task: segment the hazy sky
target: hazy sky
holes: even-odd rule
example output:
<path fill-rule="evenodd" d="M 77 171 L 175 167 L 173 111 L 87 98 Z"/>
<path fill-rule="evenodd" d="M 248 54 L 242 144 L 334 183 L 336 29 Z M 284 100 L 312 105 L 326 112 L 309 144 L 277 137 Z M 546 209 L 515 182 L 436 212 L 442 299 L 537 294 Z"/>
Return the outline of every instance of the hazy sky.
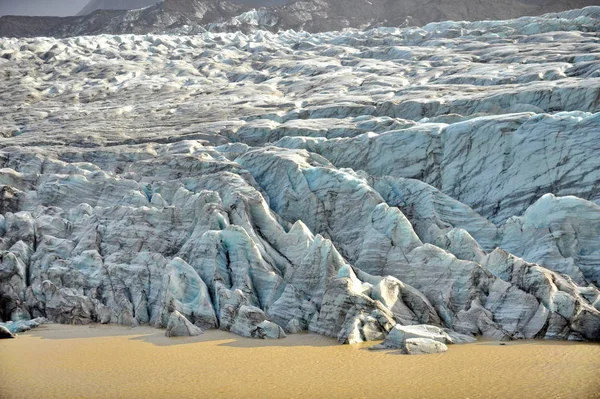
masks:
<path fill-rule="evenodd" d="M 83 9 L 83 7 L 91 0 L 0 0 L 0 16 L 5 15 L 33 15 L 56 16 L 64 16 L 75 15 Z M 263 5 L 283 4 L 291 0 L 232 0 L 236 2 L 249 4 L 254 6 Z"/>
<path fill-rule="evenodd" d="M 88 0 L 0 0 L 0 15 L 43 15 L 62 16 L 75 15 L 90 1 Z"/>

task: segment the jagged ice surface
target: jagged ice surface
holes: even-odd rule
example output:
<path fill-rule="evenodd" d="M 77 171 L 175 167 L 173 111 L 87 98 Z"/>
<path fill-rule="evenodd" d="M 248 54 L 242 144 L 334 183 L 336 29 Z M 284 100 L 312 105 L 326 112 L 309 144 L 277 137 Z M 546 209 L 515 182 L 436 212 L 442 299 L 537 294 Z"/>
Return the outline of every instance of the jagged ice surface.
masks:
<path fill-rule="evenodd" d="M 278 338 L 307 329 L 346 343 L 384 339 L 396 325 L 434 325 L 451 334 L 483 335 L 500 339 L 519 338 L 600 339 L 600 139 L 600 7 L 592 7 L 549 16 L 506 21 L 431 24 L 421 28 L 358 30 L 312 34 L 302 32 L 202 34 L 196 36 L 134 35 L 0 40 L 0 135 L 0 321 L 18 321 L 41 317 L 61 323 L 153 324 L 173 335 L 199 334 L 204 329 L 219 328 L 253 338 Z M 408 352 L 439 351 L 445 347 L 418 337 L 405 345 Z"/>

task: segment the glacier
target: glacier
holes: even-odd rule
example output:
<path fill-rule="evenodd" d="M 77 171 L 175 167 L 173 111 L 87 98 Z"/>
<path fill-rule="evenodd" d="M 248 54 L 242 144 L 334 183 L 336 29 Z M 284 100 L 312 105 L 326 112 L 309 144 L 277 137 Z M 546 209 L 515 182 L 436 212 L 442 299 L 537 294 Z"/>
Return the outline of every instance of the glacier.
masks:
<path fill-rule="evenodd" d="M 81 36 L 66 38 L 0 38 L 0 323 L 26 326 L 48 321 L 71 324 L 114 323 L 133 326 L 147 324 L 168 330 L 167 335 L 196 335 L 214 327 L 252 338 L 278 338 L 308 330 L 348 343 L 385 339 L 384 345 L 397 347 L 399 331 L 437 331 L 449 341 L 465 342 L 473 338 L 600 340 L 600 30 L 600 6 L 504 21 L 432 23 L 421 28 L 352 29 L 311 34 L 303 31 Z M 408 353 L 446 350 L 425 332 L 410 337 Z"/>

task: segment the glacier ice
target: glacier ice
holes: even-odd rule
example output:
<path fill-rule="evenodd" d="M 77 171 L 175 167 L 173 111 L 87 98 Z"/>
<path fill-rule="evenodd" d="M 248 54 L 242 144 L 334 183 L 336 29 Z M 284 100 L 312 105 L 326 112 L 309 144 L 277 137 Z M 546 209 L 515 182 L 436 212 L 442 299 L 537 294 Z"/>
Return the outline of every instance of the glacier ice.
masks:
<path fill-rule="evenodd" d="M 600 340 L 600 157 L 600 44 L 597 40 L 600 6 L 560 14 L 505 21 L 433 23 L 422 28 L 383 28 L 311 34 L 305 32 L 203 33 L 196 35 L 103 35 L 66 38 L 0 39 L 0 118 L 0 321 L 19 323 L 42 317 L 60 323 L 148 324 L 167 329 L 168 335 L 193 335 L 215 327 L 247 337 L 274 338 L 309 330 L 348 343 L 386 339 L 399 348 L 398 329 L 435 329 L 449 341 L 467 342 L 472 335 L 503 339 L 535 338 Z M 421 335 L 401 340 L 408 353 L 436 352 L 445 349 Z"/>
<path fill-rule="evenodd" d="M 193 324 L 179 312 L 175 310 L 170 313 L 170 314 L 166 328 L 166 333 L 164 334 L 168 337 L 187 336 L 195 336 L 199 335 L 203 332 L 201 328 Z"/>

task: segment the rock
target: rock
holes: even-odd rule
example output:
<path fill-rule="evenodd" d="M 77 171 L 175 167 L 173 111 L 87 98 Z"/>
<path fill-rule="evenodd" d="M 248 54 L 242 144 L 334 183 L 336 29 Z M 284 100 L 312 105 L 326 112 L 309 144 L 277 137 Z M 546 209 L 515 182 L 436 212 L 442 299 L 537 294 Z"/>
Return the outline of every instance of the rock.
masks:
<path fill-rule="evenodd" d="M 405 340 L 405 345 L 402 351 L 403 354 L 414 355 L 431 354 L 447 352 L 448 348 L 445 344 L 435 340 L 426 338 L 409 338 Z"/>
<path fill-rule="evenodd" d="M 450 344 L 454 343 L 449 335 L 442 329 L 438 327 L 427 325 L 417 325 L 405 326 L 397 324 L 389 333 L 383 342 L 375 347 L 373 349 L 405 349 L 407 340 L 414 338 L 431 340 L 446 344 Z"/>
<path fill-rule="evenodd" d="M 256 330 L 251 334 L 254 338 L 267 339 L 278 339 L 287 337 L 284 330 L 278 325 L 270 321 L 266 320 L 256 325 Z"/>
<path fill-rule="evenodd" d="M 203 333 L 202 329 L 194 325 L 188 320 L 182 314 L 175 310 L 171 314 L 169 317 L 165 335 L 168 337 L 187 336 L 197 336 Z"/>
<path fill-rule="evenodd" d="M 476 342 L 477 340 L 475 337 L 468 335 L 458 333 L 454 331 L 448 329 L 444 329 L 444 330 L 448 335 L 452 341 L 453 344 L 457 344 L 470 343 Z"/>
<path fill-rule="evenodd" d="M 16 338 L 17 336 L 10 331 L 7 327 L 0 325 L 0 339 L 5 338 Z"/>
<path fill-rule="evenodd" d="M 421 354 L 429 354 L 446 352 L 448 348 L 445 344 L 451 344 L 455 343 L 449 333 L 438 327 L 427 325 L 415 325 L 405 326 L 397 324 L 389 333 L 382 343 L 369 348 L 373 350 L 390 349 L 399 349 L 402 354 L 416 355 Z M 458 343 L 471 342 L 470 337 L 452 332 Z"/>
<path fill-rule="evenodd" d="M 253 306 L 243 305 L 239 308 L 233 325 L 230 331 L 239 335 L 251 338 L 266 339 L 272 339 L 285 338 L 286 334 L 280 326 L 266 319 L 266 316 L 262 310 Z"/>

